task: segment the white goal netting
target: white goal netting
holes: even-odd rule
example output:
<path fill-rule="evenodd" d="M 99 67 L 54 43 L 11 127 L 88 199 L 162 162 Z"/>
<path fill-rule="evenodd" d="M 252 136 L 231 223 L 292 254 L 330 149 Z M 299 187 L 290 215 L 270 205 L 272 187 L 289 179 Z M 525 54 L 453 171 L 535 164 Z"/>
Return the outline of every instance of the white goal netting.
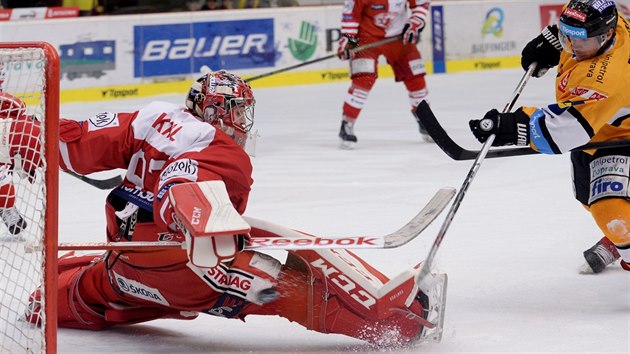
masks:
<path fill-rule="evenodd" d="M 49 47 L 4 47 L 11 45 L 0 42 L 0 252 L 0 353 L 30 353 L 51 352 L 55 351 L 55 339 L 48 336 L 45 306 L 47 300 L 44 295 L 35 305 L 41 308 L 32 318 L 42 325 L 36 325 L 26 320 L 25 314 L 29 308 L 29 296 L 40 287 L 42 295 L 48 284 L 45 268 L 56 270 L 56 264 L 46 253 L 51 252 L 56 257 L 56 232 L 51 232 L 50 222 L 56 225 L 56 204 L 50 204 L 50 196 L 56 201 L 57 185 L 56 175 L 50 176 L 46 170 L 59 168 L 48 164 L 47 153 L 56 142 L 44 133 L 51 128 L 56 132 L 58 123 L 54 108 L 58 111 L 58 101 L 55 107 L 46 107 L 50 104 L 47 96 L 51 91 L 58 98 L 58 82 L 50 82 L 50 70 L 57 64 L 56 53 L 52 59 Z"/>

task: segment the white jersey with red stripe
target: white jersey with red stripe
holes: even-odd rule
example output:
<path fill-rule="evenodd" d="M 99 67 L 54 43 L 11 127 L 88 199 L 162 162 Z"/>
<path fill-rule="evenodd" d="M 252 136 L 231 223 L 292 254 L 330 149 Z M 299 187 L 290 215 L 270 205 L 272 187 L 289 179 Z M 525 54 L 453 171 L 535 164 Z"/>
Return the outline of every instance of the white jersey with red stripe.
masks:
<path fill-rule="evenodd" d="M 384 38 L 392 37 L 401 34 L 404 26 L 410 16 L 416 16 L 425 21 L 429 10 L 430 0 L 345 0 L 342 17 L 341 34 L 358 37 L 361 32 L 371 37 Z M 408 13 L 408 7 L 411 11 L 411 14 Z"/>

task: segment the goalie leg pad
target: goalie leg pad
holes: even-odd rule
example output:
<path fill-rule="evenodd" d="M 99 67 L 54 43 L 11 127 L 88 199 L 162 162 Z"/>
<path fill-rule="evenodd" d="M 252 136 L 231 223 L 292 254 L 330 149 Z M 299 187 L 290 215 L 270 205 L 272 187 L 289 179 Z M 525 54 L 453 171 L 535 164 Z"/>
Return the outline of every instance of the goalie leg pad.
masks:
<path fill-rule="evenodd" d="M 99 330 L 108 327 L 104 320 L 104 316 L 95 311 L 84 303 L 82 296 L 79 293 L 79 282 L 82 276 L 85 272 L 96 264 L 93 260 L 98 259 L 99 255 L 93 255 L 75 256 L 72 252 L 61 257 L 58 262 L 58 303 L 57 314 L 59 327 Z M 39 313 L 41 305 L 41 298 L 40 289 L 37 289 L 30 297 L 30 303 L 25 315 L 27 321 L 34 323 L 39 325 Z"/>
<path fill-rule="evenodd" d="M 167 318 L 192 320 L 198 316 L 197 312 L 182 311 L 159 306 L 151 307 L 136 306 L 125 302 L 125 299 L 115 292 L 110 285 L 102 255 L 93 255 L 75 256 L 72 252 L 59 258 L 58 297 L 58 303 L 57 314 L 59 327 L 95 330 L 99 330 L 118 325 L 126 325 L 158 319 Z M 25 315 L 27 321 L 36 324 L 40 324 L 38 315 L 41 302 L 41 295 L 39 289 L 31 295 L 29 307 Z"/>
<path fill-rule="evenodd" d="M 277 287 L 279 294 L 279 300 L 259 307 L 249 307 L 245 309 L 244 314 L 278 315 L 296 322 L 309 329 L 324 333 L 335 333 L 345 335 L 380 345 L 407 343 L 418 338 L 427 322 L 422 320 L 426 314 L 420 301 L 414 299 L 415 293 L 411 295 L 412 299 L 409 307 L 404 304 L 409 296 L 390 296 L 394 294 L 400 295 L 409 292 L 407 280 L 398 286 L 391 286 L 386 277 L 353 254 L 336 251 L 301 251 L 291 252 L 280 274 Z M 350 264 L 359 269 L 354 271 L 342 264 Z M 411 274 L 408 281 L 413 282 Z"/>

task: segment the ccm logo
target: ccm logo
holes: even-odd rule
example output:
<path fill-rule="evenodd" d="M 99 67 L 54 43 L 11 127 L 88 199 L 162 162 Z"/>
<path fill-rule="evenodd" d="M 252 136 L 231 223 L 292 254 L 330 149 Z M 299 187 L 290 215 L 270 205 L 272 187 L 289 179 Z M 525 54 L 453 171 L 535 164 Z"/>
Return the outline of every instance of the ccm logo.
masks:
<path fill-rule="evenodd" d="M 345 238 L 341 238 L 337 239 L 317 237 L 295 238 L 278 238 L 252 237 L 249 243 L 253 246 L 297 246 L 295 247 L 319 245 L 324 246 L 335 245 L 348 247 L 356 245 L 359 246 L 363 245 L 366 246 L 379 246 L 375 242 L 377 239 L 373 237 Z"/>
<path fill-rule="evenodd" d="M 200 220 L 202 215 L 201 210 L 201 208 L 197 207 L 193 207 L 191 222 L 192 225 L 196 225 L 200 224 L 201 221 Z"/>
<path fill-rule="evenodd" d="M 346 293 L 352 298 L 367 309 L 376 304 L 376 299 L 366 291 L 358 286 L 352 279 L 345 275 L 322 259 L 319 259 L 311 262 L 311 265 L 317 268 L 319 268 L 328 279 Z"/>

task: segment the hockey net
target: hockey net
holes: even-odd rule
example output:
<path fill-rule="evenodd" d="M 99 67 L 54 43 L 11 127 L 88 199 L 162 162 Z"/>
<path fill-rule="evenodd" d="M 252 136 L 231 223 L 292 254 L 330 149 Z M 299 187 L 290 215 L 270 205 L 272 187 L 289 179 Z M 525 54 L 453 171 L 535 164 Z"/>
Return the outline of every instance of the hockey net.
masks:
<path fill-rule="evenodd" d="M 55 49 L 46 42 L 27 43 L 0 43 L 0 90 L 21 99 L 27 105 L 23 117 L 36 120 L 41 129 L 37 131 L 25 129 L 15 133 L 15 120 L 0 117 L 0 144 L 10 144 L 9 160 L 0 156 L 0 243 L 0 353 L 54 353 L 56 349 L 56 308 L 58 156 L 59 76 L 59 60 Z M 41 293 L 40 310 L 36 315 L 38 326 L 26 320 L 25 315 L 29 309 L 29 297 L 39 287 Z M 14 156 L 14 148 L 24 153 Z M 20 135 L 18 140 L 5 133 Z M 0 106 L 6 98 L 0 94 Z M 25 145 L 16 147 L 12 144 Z"/>

